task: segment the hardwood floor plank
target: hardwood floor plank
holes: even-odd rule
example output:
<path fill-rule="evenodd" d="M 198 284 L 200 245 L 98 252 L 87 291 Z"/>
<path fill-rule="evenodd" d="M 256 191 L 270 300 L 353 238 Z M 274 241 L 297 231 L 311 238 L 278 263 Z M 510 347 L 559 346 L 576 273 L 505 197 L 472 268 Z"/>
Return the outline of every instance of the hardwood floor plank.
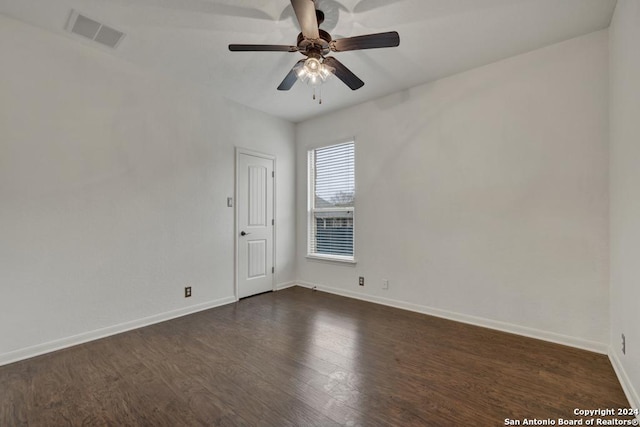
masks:
<path fill-rule="evenodd" d="M 20 369 L 4 370 L 0 369 L 0 402 L 4 402 L 0 407 L 0 425 L 5 425 L 24 426 L 28 425 L 28 415 L 27 411 L 29 398 L 28 394 L 28 390 L 24 385 L 30 382 L 29 369 Z"/>

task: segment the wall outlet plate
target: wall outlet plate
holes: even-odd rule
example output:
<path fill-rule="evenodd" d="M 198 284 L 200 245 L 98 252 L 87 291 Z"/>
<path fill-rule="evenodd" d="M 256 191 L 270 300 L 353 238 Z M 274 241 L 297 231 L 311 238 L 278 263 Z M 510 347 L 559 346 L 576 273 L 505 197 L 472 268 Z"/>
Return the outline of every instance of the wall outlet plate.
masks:
<path fill-rule="evenodd" d="M 359 278 L 359 286 L 364 286 L 364 278 L 365 277 L 361 276 Z"/>
<path fill-rule="evenodd" d="M 385 279 L 384 278 L 382 285 L 382 289 L 387 290 L 389 289 L 389 280 Z"/>
<path fill-rule="evenodd" d="M 186 288 L 185 286 L 185 298 L 191 297 L 192 295 L 192 290 L 191 286 L 187 286 Z"/>

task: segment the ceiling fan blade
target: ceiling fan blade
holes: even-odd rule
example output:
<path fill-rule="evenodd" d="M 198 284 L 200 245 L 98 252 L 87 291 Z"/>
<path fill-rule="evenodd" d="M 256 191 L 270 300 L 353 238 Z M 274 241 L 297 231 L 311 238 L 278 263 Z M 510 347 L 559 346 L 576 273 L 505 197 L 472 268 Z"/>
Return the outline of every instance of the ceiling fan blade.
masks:
<path fill-rule="evenodd" d="M 346 38 L 336 40 L 332 41 L 330 45 L 332 51 L 339 52 L 356 50 L 382 48 L 393 47 L 399 46 L 400 42 L 399 34 L 394 31 L 391 32 L 379 33 Z"/>
<path fill-rule="evenodd" d="M 315 8 L 315 4 L 313 0 L 291 0 L 291 3 L 294 10 L 302 32 L 303 36 L 310 39 L 319 39 L 319 31 Z"/>
<path fill-rule="evenodd" d="M 323 64 L 329 67 L 334 75 L 338 78 L 350 88 L 354 90 L 361 88 L 365 83 L 361 80 L 352 72 L 349 69 L 336 59 L 332 57 L 328 57 L 324 59 Z"/>
<path fill-rule="evenodd" d="M 297 73 L 300 67 L 302 67 L 306 59 L 302 59 L 296 63 L 281 83 L 277 89 L 281 91 L 286 91 L 292 88 L 298 79 Z"/>
<path fill-rule="evenodd" d="M 290 52 L 298 52 L 298 46 L 278 45 L 273 45 L 251 44 L 229 44 L 229 51 L 267 51 Z"/>

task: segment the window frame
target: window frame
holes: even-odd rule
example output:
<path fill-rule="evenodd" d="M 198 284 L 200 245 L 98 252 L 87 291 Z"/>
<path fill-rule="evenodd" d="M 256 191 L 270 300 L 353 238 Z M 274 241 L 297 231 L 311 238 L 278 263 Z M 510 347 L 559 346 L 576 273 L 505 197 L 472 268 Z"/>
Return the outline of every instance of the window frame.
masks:
<path fill-rule="evenodd" d="M 355 138 L 351 138 L 343 141 L 318 146 L 311 148 L 307 151 L 307 179 L 308 183 L 307 196 L 307 253 L 306 258 L 316 260 L 352 264 L 356 264 L 356 215 L 355 196 L 357 192 L 355 180 L 355 161 L 356 143 Z M 354 155 L 353 163 L 354 175 L 354 199 L 353 206 L 346 207 L 340 206 L 317 208 L 315 206 L 316 195 L 315 182 L 315 161 L 316 151 L 332 147 L 347 144 L 352 144 Z M 315 214 L 323 212 L 351 212 L 352 228 L 352 255 L 325 254 L 312 251 L 312 235 L 317 236 L 315 218 Z"/>

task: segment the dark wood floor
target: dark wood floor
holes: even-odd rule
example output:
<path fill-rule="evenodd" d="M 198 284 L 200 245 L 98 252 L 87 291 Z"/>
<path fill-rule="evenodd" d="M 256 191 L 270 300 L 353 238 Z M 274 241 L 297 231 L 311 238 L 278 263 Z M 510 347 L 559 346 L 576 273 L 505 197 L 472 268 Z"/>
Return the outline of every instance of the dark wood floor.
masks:
<path fill-rule="evenodd" d="M 574 409 L 618 408 L 628 405 L 607 356 L 296 287 L 276 293 L 265 294 L 233 304 L 67 349 L 0 368 L 0 426 L 58 426 L 69 425 L 188 426 L 192 425 L 267 426 L 355 425 L 368 426 L 505 426 L 505 419 L 572 419 Z"/>

